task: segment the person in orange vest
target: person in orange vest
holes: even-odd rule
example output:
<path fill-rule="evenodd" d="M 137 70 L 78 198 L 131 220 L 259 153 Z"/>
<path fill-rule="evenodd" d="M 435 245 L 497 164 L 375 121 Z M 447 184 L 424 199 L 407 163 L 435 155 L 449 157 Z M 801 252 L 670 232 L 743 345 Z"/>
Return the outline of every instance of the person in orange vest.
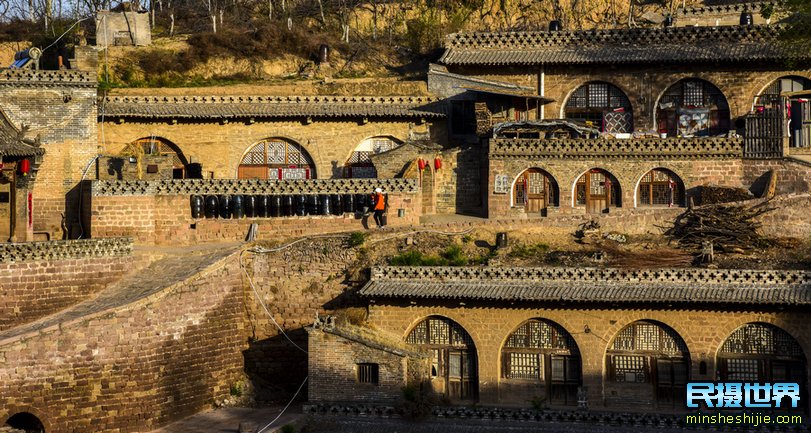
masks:
<path fill-rule="evenodd" d="M 372 197 L 372 201 L 374 213 L 374 220 L 378 228 L 382 228 L 386 226 L 383 220 L 383 215 L 385 211 L 386 204 L 385 201 L 385 197 L 382 192 L 382 188 L 376 188 Z"/>

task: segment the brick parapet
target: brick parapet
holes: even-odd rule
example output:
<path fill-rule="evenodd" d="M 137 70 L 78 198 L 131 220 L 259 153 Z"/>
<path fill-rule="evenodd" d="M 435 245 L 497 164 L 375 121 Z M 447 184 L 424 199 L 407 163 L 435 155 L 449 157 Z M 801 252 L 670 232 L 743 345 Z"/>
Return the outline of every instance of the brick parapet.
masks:
<path fill-rule="evenodd" d="M 585 282 L 640 283 L 693 283 L 698 281 L 707 286 L 726 285 L 732 286 L 749 285 L 768 286 L 811 285 L 811 272 L 794 270 L 757 270 L 723 269 L 672 268 L 656 269 L 588 268 L 553 267 L 535 268 L 477 267 L 403 267 L 386 266 L 372 268 L 372 281 L 389 280 L 403 280 L 414 281 L 419 280 L 462 281 L 529 281 L 533 282 L 550 281 Z"/>
<path fill-rule="evenodd" d="M 326 179 L 292 180 L 224 179 L 195 179 L 147 181 L 139 180 L 130 181 L 122 180 L 92 181 L 92 196 L 155 195 L 225 194 L 264 195 L 292 194 L 297 195 L 330 194 L 369 194 L 376 188 L 382 188 L 385 193 L 417 193 L 419 188 L 417 179 L 392 178 L 394 179 Z"/>
<path fill-rule="evenodd" d="M 71 70 L 40 70 L 18 69 L 5 69 L 0 71 L 0 86 L 37 86 L 54 87 L 58 86 L 81 87 L 97 87 L 97 80 L 95 72 Z"/>
<path fill-rule="evenodd" d="M 682 138 L 606 139 L 557 139 L 553 140 L 539 139 L 494 138 L 489 140 L 489 158 L 494 159 L 506 159 L 518 157 L 583 158 L 599 157 L 616 158 L 644 158 L 648 157 L 684 159 L 699 158 L 742 158 L 743 139 L 739 137 L 711 137 L 709 138 Z"/>
<path fill-rule="evenodd" d="M 132 254 L 133 238 L 119 237 L 117 238 L 83 239 L 77 240 L 61 240 L 38 242 L 16 243 L 0 243 L 0 263 L 7 263 L 50 260 L 60 260 L 77 258 L 98 257 L 124 256 Z"/>

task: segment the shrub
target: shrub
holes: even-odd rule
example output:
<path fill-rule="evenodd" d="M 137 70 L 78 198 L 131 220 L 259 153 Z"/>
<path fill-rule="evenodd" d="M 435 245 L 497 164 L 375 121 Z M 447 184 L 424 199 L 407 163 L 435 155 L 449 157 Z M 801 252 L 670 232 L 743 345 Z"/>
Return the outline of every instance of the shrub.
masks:
<path fill-rule="evenodd" d="M 516 244 L 508 254 L 509 257 L 516 258 L 521 258 L 523 259 L 535 257 L 542 254 L 546 253 L 549 249 L 548 245 L 544 243 L 539 243 L 535 244 L 528 245 L 524 244 Z"/>
<path fill-rule="evenodd" d="M 353 232 L 349 235 L 348 244 L 351 247 L 357 247 L 363 245 L 367 237 L 366 233 L 357 231 L 359 232 Z"/>

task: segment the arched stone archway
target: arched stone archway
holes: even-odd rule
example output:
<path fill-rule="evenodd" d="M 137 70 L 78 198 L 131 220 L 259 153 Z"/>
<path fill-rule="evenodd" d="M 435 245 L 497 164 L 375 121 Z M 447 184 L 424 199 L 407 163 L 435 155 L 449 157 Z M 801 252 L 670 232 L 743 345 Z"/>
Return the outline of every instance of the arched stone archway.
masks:
<path fill-rule="evenodd" d="M 584 84 L 574 90 L 568 98 L 564 107 L 564 115 L 566 119 L 590 123 L 602 132 L 627 133 L 633 132 L 633 115 L 631 103 L 626 94 L 618 87 L 607 82 L 596 81 Z"/>
<path fill-rule="evenodd" d="M 515 179 L 512 189 L 512 207 L 522 207 L 527 214 L 536 214 L 544 212 L 549 206 L 559 206 L 559 190 L 557 182 L 549 173 L 542 169 L 533 167 L 524 171 Z"/>
<path fill-rule="evenodd" d="M 633 322 L 620 330 L 609 345 L 605 355 L 606 363 L 605 392 L 607 404 L 621 406 L 641 405 L 662 408 L 683 408 L 687 382 L 689 378 L 689 352 L 683 339 L 671 328 L 655 321 L 644 320 Z"/>
<path fill-rule="evenodd" d="M 292 141 L 280 138 L 270 138 L 254 144 L 243 154 L 238 168 L 237 177 L 241 179 L 309 179 L 316 178 L 315 164 L 309 154 L 304 147 Z"/>
<path fill-rule="evenodd" d="M 578 178 L 574 186 L 574 206 L 578 206 L 585 207 L 586 213 L 606 213 L 611 207 L 621 207 L 622 203 L 622 193 L 620 184 L 614 175 L 607 171 L 599 168 L 595 168 L 587 171 Z"/>
<path fill-rule="evenodd" d="M 506 339 L 501 350 L 501 366 L 500 401 L 506 403 L 525 403 L 535 398 L 540 398 L 553 405 L 573 405 L 577 403 L 577 392 L 581 382 L 581 361 L 579 349 L 571 335 L 557 323 L 543 319 L 530 319 L 517 327 Z"/>
<path fill-rule="evenodd" d="M 189 163 L 186 157 L 180 148 L 176 144 L 169 140 L 162 137 L 151 136 L 149 137 L 143 137 L 133 141 L 127 147 L 124 152 L 130 155 L 146 155 L 156 157 L 165 157 L 171 159 L 172 169 L 172 179 L 181 179 L 190 177 L 189 167 Z"/>
<path fill-rule="evenodd" d="M 811 80 L 800 76 L 793 75 L 780 77 L 773 81 L 762 90 L 755 98 L 755 106 L 767 109 L 779 109 L 781 104 L 780 94 L 784 92 L 791 92 L 811 89 Z"/>
<path fill-rule="evenodd" d="M 805 402 L 807 361 L 805 354 L 797 340 L 785 331 L 772 324 L 759 322 L 745 324 L 734 331 L 729 335 L 719 349 L 717 356 L 717 376 L 719 381 L 736 381 L 764 383 L 769 382 L 795 382 L 800 384 L 801 390 L 801 401 Z"/>
<path fill-rule="evenodd" d="M 636 194 L 636 202 L 637 207 L 680 207 L 685 206 L 685 187 L 681 178 L 672 171 L 664 168 L 656 168 L 643 175 L 638 184 Z"/>
<path fill-rule="evenodd" d="M 15 429 L 22 430 L 28 433 L 45 433 L 45 427 L 41 420 L 33 414 L 26 412 L 19 412 L 9 417 L 5 422 L 5 426 L 11 427 Z"/>
<path fill-rule="evenodd" d="M 476 401 L 478 394 L 478 363 L 475 346 L 472 339 L 466 330 L 453 320 L 440 316 L 429 316 L 416 324 L 407 335 L 406 342 L 426 349 L 430 352 L 432 361 L 431 374 L 431 382 L 435 392 L 443 394 L 452 401 Z"/>
<path fill-rule="evenodd" d="M 718 87 L 707 81 L 696 78 L 685 78 L 672 85 L 662 94 L 657 103 L 656 107 L 658 132 L 674 136 L 692 137 L 697 136 L 710 136 L 724 134 L 730 130 L 730 109 L 727 99 Z"/>

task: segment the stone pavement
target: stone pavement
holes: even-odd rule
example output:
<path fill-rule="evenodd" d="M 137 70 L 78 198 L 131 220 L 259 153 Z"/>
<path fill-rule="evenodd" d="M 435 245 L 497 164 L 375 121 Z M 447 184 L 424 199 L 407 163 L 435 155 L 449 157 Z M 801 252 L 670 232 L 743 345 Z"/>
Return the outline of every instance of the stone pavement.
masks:
<path fill-rule="evenodd" d="M 256 408 L 242 408 L 236 407 L 220 408 L 199 413 L 168 425 L 160 429 L 154 430 L 148 433 L 238 433 L 240 422 L 252 422 L 260 428 L 265 426 L 278 416 L 283 406 L 272 406 Z M 282 427 L 288 424 L 299 424 L 304 417 L 300 406 L 292 405 L 283 415 L 262 433 L 270 433 L 280 431 Z"/>

